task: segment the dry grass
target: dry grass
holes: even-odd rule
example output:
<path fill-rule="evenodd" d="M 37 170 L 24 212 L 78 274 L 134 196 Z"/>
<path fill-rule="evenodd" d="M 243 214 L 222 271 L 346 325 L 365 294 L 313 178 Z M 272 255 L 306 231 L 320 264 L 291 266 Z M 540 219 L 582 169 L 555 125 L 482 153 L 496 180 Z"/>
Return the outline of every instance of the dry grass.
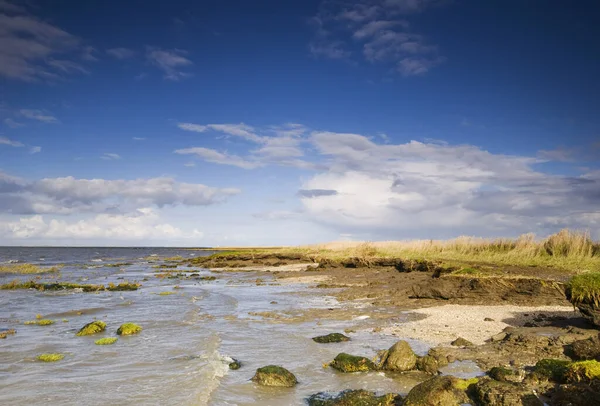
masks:
<path fill-rule="evenodd" d="M 14 264 L 0 265 L 0 273 L 25 274 L 32 274 L 52 272 L 58 272 L 61 268 L 61 266 L 45 267 L 41 267 L 37 265 L 26 263 L 21 264 Z"/>
<path fill-rule="evenodd" d="M 592 240 L 588 232 L 574 231 L 565 229 L 544 239 L 536 239 L 534 234 L 525 234 L 515 239 L 502 238 L 490 239 L 471 237 L 460 237 L 450 240 L 424 240 L 369 242 L 336 242 L 292 248 L 282 248 L 277 251 L 301 253 L 318 261 L 324 259 L 338 260 L 351 257 L 359 259 L 366 263 L 376 258 L 394 258 L 439 260 L 450 264 L 454 263 L 461 265 L 472 263 L 485 263 L 502 265 L 553 267 L 576 273 L 580 271 L 600 271 L 600 242 Z"/>

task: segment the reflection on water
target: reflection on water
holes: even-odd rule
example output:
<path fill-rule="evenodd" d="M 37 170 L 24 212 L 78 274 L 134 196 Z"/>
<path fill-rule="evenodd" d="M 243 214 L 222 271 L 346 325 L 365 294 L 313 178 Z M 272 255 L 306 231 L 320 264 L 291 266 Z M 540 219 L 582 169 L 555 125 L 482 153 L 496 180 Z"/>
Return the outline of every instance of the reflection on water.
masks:
<path fill-rule="evenodd" d="M 123 405 L 133 403 L 151 405 L 282 405 L 305 404 L 304 398 L 316 392 L 363 388 L 377 391 L 406 393 L 417 381 L 410 376 L 379 373 L 342 374 L 321 366 L 341 351 L 374 357 L 377 350 L 389 347 L 396 339 L 365 332 L 354 334 L 351 342 L 326 345 L 314 343 L 310 337 L 354 326 L 361 321 L 314 320 L 298 323 L 273 323 L 248 313 L 294 309 L 340 307 L 335 299 L 301 285 L 255 285 L 256 275 L 244 273 L 220 273 L 215 281 L 161 279 L 154 277 L 154 266 L 163 257 L 207 255 L 207 252 L 162 248 L 0 248 L 0 263 L 20 261 L 45 265 L 65 264 L 59 275 L 43 274 L 42 279 L 58 277 L 63 281 L 103 284 L 142 280 L 142 289 L 132 292 L 77 293 L 73 292 L 0 291 L 0 329 L 15 328 L 18 334 L 0 341 L 0 404 L 12 405 L 51 404 Z M 249 380 L 257 368 L 268 364 L 280 364 L 294 372 L 301 383 L 294 389 L 260 388 Z M 144 328 L 140 335 L 120 338 L 115 345 L 103 346 L 93 345 L 98 338 L 114 336 L 119 324 L 133 321 Z M 106 321 L 107 329 L 103 333 L 87 337 L 75 337 L 78 328 L 95 319 Z M 37 354 L 52 352 L 67 354 L 62 361 L 54 363 L 35 362 Z M 25 326 L 22 322 L 35 319 L 36 313 L 57 321 L 51 326 Z M 0 274 L 0 283 L 33 277 Z M 242 368 L 236 371 L 228 370 L 231 357 L 241 360 Z M 131 264 L 118 267 L 104 266 L 116 263 Z M 171 295 L 157 295 L 165 291 L 174 291 Z M 207 270 L 200 270 L 200 275 L 211 275 Z M 173 290 L 176 284 L 183 289 Z"/>

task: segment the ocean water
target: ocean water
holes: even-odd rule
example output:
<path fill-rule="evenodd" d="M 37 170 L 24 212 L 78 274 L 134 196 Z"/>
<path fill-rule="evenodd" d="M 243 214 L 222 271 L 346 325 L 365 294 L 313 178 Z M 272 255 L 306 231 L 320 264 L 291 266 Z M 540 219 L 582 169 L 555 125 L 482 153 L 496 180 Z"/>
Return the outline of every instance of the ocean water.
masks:
<path fill-rule="evenodd" d="M 88 293 L 68 291 L 56 292 L 40 292 L 33 290 L 0 290 L 0 330 L 17 329 L 17 334 L 0 341 L 0 404 L 17 406 L 37 404 L 68 405 L 304 405 L 307 397 L 316 392 L 361 388 L 381 392 L 405 393 L 418 382 L 414 377 L 380 373 L 343 374 L 322 366 L 340 352 L 371 356 L 393 344 L 398 339 L 359 329 L 366 316 L 344 321 L 321 318 L 296 323 L 253 316 L 252 312 L 331 308 L 355 305 L 338 303 L 335 298 L 307 284 L 276 284 L 270 274 L 239 272 L 213 274 L 205 269 L 185 267 L 182 271 L 198 270 L 201 275 L 215 275 L 216 281 L 162 279 L 155 277 L 156 265 L 162 263 L 163 258 L 176 256 L 189 257 L 207 255 L 211 252 L 164 248 L 22 248 L 0 248 L 0 264 L 12 262 L 32 263 L 47 266 L 63 264 L 60 274 L 40 274 L 41 279 L 100 284 L 140 281 L 143 285 L 138 291 Z M 250 379 L 257 368 L 270 364 L 283 365 L 297 376 L 299 383 L 295 388 L 266 388 L 255 385 Z M 116 329 L 124 322 L 135 322 L 143 327 L 142 334 L 120 338 L 115 345 L 98 346 L 93 343 L 99 338 L 115 336 Z M 310 338 L 317 335 L 343 331 L 345 327 L 359 328 L 350 342 L 326 345 L 314 343 Z M 76 333 L 85 323 L 100 319 L 107 323 L 106 332 L 86 337 L 76 337 Z M 61 362 L 49 363 L 35 361 L 37 354 L 54 352 L 67 354 Z M 26 320 L 34 320 L 37 314 L 57 322 L 50 326 L 23 325 Z M 37 275 L 0 274 L 0 284 L 17 279 L 29 280 Z M 227 368 L 232 357 L 241 360 L 242 368 L 234 371 Z M 132 263 L 119 267 L 106 266 L 114 263 Z M 167 296 L 157 294 L 165 291 L 176 292 Z M 257 276 L 266 283 L 257 286 Z M 415 342 L 416 351 L 426 351 Z"/>

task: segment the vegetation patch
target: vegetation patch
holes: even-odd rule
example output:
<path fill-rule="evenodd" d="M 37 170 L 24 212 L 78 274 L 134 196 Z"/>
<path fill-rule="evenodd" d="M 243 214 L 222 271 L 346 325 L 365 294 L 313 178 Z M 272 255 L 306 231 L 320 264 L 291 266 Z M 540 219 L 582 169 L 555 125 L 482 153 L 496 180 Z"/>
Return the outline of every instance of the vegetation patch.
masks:
<path fill-rule="evenodd" d="M 90 323 L 89 323 L 82 327 L 76 335 L 79 336 L 84 336 L 96 334 L 101 332 L 105 330 L 106 326 L 106 323 L 102 321 L 94 321 Z"/>
<path fill-rule="evenodd" d="M 565 374 L 567 370 L 570 363 L 569 361 L 554 359 L 542 359 L 536 363 L 534 369 L 534 373 L 536 376 L 557 382 L 563 382 L 565 378 Z"/>
<path fill-rule="evenodd" d="M 98 345 L 111 345 L 117 342 L 118 339 L 115 337 L 107 337 L 105 338 L 99 339 L 95 341 L 95 344 Z"/>
<path fill-rule="evenodd" d="M 593 380 L 600 378 L 600 362 L 593 360 L 574 362 L 570 364 L 566 367 L 566 371 L 564 375 L 567 382 L 572 383 L 580 383 L 578 382 L 588 383 Z"/>
<path fill-rule="evenodd" d="M 574 276 L 569 282 L 566 287 L 565 293 L 566 293 L 568 299 L 575 305 L 586 303 L 592 304 L 598 308 L 600 305 L 600 272 L 591 272 Z"/>
<path fill-rule="evenodd" d="M 141 332 L 142 331 L 142 327 L 136 324 L 132 323 L 124 323 L 118 328 L 117 333 L 118 335 L 122 335 L 123 336 L 137 334 Z"/>
<path fill-rule="evenodd" d="M 65 356 L 64 354 L 56 353 L 44 353 L 46 354 L 41 354 L 37 356 L 37 360 L 39 361 L 46 362 L 54 362 L 62 360 Z"/>
<path fill-rule="evenodd" d="M 27 321 L 23 324 L 28 325 L 33 325 L 46 326 L 54 324 L 55 322 L 54 320 L 46 319 L 37 319 L 39 320 Z"/>
<path fill-rule="evenodd" d="M 106 286 L 102 285 L 86 284 L 82 284 L 66 282 L 40 283 L 33 280 L 23 282 L 18 280 L 17 280 L 1 285 L 0 286 L 0 290 L 32 289 L 40 291 L 54 291 L 79 289 L 85 292 L 112 291 L 136 291 L 141 285 L 137 283 L 122 282 L 118 284 L 110 283 Z"/>
<path fill-rule="evenodd" d="M 12 329 L 8 330 L 0 332 L 0 339 L 6 339 L 8 335 L 12 335 L 16 334 L 16 330 Z"/>
<path fill-rule="evenodd" d="M 21 264 L 14 264 L 0 265 L 0 273 L 26 274 L 34 274 L 52 272 L 58 272 L 61 268 L 61 266 L 45 267 L 41 267 L 37 265 L 26 263 Z"/>

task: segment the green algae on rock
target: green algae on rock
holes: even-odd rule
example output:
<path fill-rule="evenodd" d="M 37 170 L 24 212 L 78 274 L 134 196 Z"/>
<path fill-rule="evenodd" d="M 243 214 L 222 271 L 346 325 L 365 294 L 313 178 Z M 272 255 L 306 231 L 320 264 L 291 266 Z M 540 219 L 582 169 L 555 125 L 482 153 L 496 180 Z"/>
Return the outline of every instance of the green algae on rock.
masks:
<path fill-rule="evenodd" d="M 96 334 L 101 332 L 105 330 L 106 326 L 106 323 L 102 321 L 93 321 L 83 326 L 76 335 L 77 336 L 84 336 Z"/>
<path fill-rule="evenodd" d="M 117 333 L 119 335 L 123 335 L 123 336 L 136 334 L 141 332 L 142 331 L 142 327 L 136 324 L 132 323 L 124 323 L 118 328 Z"/>
<path fill-rule="evenodd" d="M 41 319 L 39 320 L 27 321 L 23 324 L 28 325 L 33 325 L 46 326 L 54 324 L 56 322 L 53 320 L 45 319 Z"/>
<path fill-rule="evenodd" d="M 578 382 L 588 383 L 593 380 L 600 379 L 600 362 L 593 360 L 588 360 L 586 361 L 580 361 L 571 363 L 567 365 L 566 370 L 564 375 L 565 379 L 568 383 L 580 383 Z"/>
<path fill-rule="evenodd" d="M 425 381 L 417 385 L 411 389 L 404 400 L 403 406 L 429 406 L 433 405 L 440 406 L 454 406 L 470 402 L 465 391 L 463 380 L 450 376 L 438 376 Z"/>
<path fill-rule="evenodd" d="M 412 350 L 408 342 L 401 340 L 396 343 L 381 355 L 381 361 L 382 369 L 400 372 L 407 371 L 415 369 L 417 362 L 417 356 Z"/>
<path fill-rule="evenodd" d="M 232 362 L 228 363 L 229 369 L 234 370 L 238 370 L 241 366 L 241 362 L 236 359 L 232 358 Z"/>
<path fill-rule="evenodd" d="M 376 366 L 372 361 L 366 357 L 358 356 L 351 355 L 346 353 L 339 353 L 335 358 L 329 365 L 333 368 L 342 372 L 363 372 L 375 370 L 378 368 Z"/>
<path fill-rule="evenodd" d="M 255 374 L 251 379 L 253 381 L 262 386 L 285 387 L 294 387 L 298 382 L 294 374 L 281 366 L 273 365 L 269 365 L 261 368 L 258 368 Z"/>
<path fill-rule="evenodd" d="M 488 370 L 488 375 L 493 379 L 497 381 L 503 382 L 507 382 L 508 380 L 507 378 L 512 376 L 514 375 L 514 371 L 508 368 L 504 367 L 492 367 L 489 372 Z"/>
<path fill-rule="evenodd" d="M 16 279 L 15 281 L 1 285 L 0 286 L 0 290 L 30 289 L 34 289 L 40 291 L 48 291 L 73 290 L 77 289 L 86 292 L 113 291 L 135 291 L 142 285 L 135 283 L 123 282 L 116 285 L 110 282 L 107 286 L 102 285 L 84 284 L 65 282 L 43 283 L 39 283 L 33 280 L 22 282 Z"/>
<path fill-rule="evenodd" d="M 118 339 L 115 337 L 106 337 L 96 340 L 95 343 L 97 345 L 111 345 L 115 343 Z"/>
<path fill-rule="evenodd" d="M 533 370 L 533 374 L 536 378 L 540 379 L 544 379 L 556 382 L 564 382 L 565 378 L 565 374 L 570 361 L 561 360 L 557 359 L 542 359 L 536 363 Z"/>
<path fill-rule="evenodd" d="M 39 361 L 46 362 L 54 362 L 59 361 L 63 359 L 65 355 L 64 354 L 56 353 L 44 353 L 46 354 L 42 354 L 38 355 L 36 359 Z"/>
<path fill-rule="evenodd" d="M 439 365 L 438 361 L 435 357 L 428 355 L 422 357 L 418 357 L 416 364 L 416 369 L 429 374 L 434 375 L 438 374 Z"/>
<path fill-rule="evenodd" d="M 502 382 L 485 377 L 479 380 L 472 388 L 469 392 L 476 404 L 495 406 L 512 405 L 535 406 L 544 406 L 544 404 L 535 394 L 532 390 L 522 385 L 509 382 Z"/>
<path fill-rule="evenodd" d="M 340 333 L 332 333 L 325 335 L 321 336 L 313 337 L 312 340 L 318 343 L 334 343 L 345 342 L 350 340 L 350 337 L 348 337 Z"/>
<path fill-rule="evenodd" d="M 386 394 L 378 397 L 374 392 L 363 390 L 346 390 L 334 395 L 325 392 L 321 392 L 311 395 L 307 400 L 308 406 L 393 406 L 402 404 L 402 399 L 400 395 L 392 393 Z"/>

